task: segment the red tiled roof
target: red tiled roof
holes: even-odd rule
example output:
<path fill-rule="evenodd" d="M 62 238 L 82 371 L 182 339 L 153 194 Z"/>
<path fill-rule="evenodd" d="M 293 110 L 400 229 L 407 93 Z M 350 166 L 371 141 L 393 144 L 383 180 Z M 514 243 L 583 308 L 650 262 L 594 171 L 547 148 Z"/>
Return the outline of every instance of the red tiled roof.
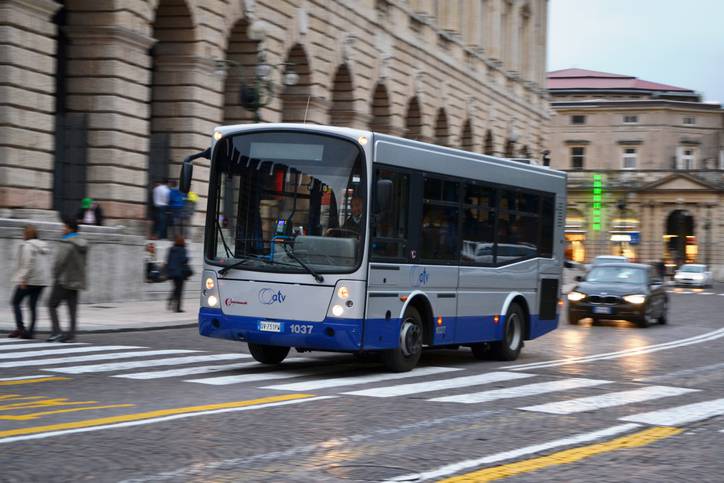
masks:
<path fill-rule="evenodd" d="M 547 87 L 549 90 L 564 89 L 632 89 L 652 91 L 661 91 L 694 92 L 690 89 L 642 80 L 633 76 L 629 76 L 574 68 L 549 72 L 547 76 Z"/>

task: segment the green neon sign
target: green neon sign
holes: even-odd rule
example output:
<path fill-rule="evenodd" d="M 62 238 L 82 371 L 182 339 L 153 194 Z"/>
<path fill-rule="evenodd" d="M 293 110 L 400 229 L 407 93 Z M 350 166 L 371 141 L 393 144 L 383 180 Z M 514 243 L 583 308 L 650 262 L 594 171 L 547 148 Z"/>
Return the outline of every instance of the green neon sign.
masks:
<path fill-rule="evenodd" d="M 603 174 L 593 173 L 592 204 L 592 230 L 597 232 L 601 231 L 602 223 L 602 212 L 603 190 Z"/>

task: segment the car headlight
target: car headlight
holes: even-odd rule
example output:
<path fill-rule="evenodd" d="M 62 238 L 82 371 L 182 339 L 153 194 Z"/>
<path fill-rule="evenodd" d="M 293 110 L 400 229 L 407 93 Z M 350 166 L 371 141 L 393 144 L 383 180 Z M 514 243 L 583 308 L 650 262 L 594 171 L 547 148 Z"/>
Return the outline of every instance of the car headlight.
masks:
<path fill-rule="evenodd" d="M 695 273 L 697 274 L 693 274 L 692 277 L 695 280 L 703 280 L 704 277 L 703 274 Z"/>
<path fill-rule="evenodd" d="M 676 273 L 674 277 L 676 279 L 681 279 L 683 277 L 682 274 L 678 273 Z"/>
<path fill-rule="evenodd" d="M 567 297 L 569 301 L 577 302 L 585 298 L 586 294 L 579 292 L 575 291 L 571 291 L 573 292 L 568 293 Z"/>
<path fill-rule="evenodd" d="M 646 300 L 646 295 L 636 294 L 632 295 L 627 295 L 623 297 L 624 300 L 629 303 L 637 305 L 643 304 Z"/>

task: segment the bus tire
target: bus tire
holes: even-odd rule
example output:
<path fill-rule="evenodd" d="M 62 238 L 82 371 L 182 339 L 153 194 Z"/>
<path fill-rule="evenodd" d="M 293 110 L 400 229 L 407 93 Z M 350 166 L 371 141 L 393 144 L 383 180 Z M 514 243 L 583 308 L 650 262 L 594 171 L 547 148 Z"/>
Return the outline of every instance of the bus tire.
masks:
<path fill-rule="evenodd" d="M 252 343 L 248 343 L 249 350 L 253 358 L 257 361 L 264 364 L 270 364 L 274 365 L 279 364 L 284 360 L 290 351 L 289 347 L 274 346 Z"/>
<path fill-rule="evenodd" d="M 523 340 L 525 331 L 524 324 L 526 323 L 525 314 L 518 304 L 514 303 L 509 306 L 505 319 L 503 331 L 503 340 L 491 343 L 491 350 L 492 356 L 496 359 L 504 361 L 512 361 L 517 359 L 523 346 Z"/>
<path fill-rule="evenodd" d="M 406 309 L 405 314 L 400 327 L 399 344 L 397 348 L 383 352 L 382 357 L 385 367 L 392 372 L 407 372 L 413 369 L 417 364 L 420 358 L 422 351 L 422 345 L 424 332 L 422 319 L 417 309 L 411 306 Z"/>

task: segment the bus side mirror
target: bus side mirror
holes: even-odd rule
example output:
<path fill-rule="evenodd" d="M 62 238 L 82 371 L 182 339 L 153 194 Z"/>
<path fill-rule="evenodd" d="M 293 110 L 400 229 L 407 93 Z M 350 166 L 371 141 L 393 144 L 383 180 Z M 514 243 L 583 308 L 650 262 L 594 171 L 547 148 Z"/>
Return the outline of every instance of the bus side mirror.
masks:
<path fill-rule="evenodd" d="M 207 148 L 206 150 L 187 156 L 183 161 L 179 178 L 179 190 L 186 195 L 190 190 L 193 171 L 193 160 L 200 158 L 211 159 L 211 148 Z"/>
<path fill-rule="evenodd" d="M 386 179 L 378 179 L 376 185 L 376 213 L 388 211 L 390 207 L 392 202 L 392 198 L 393 184 L 392 180 Z"/>
<path fill-rule="evenodd" d="M 179 178 L 179 189 L 182 193 L 187 194 L 190 190 L 193 172 L 193 164 L 190 162 L 184 162 L 181 167 L 181 170 Z"/>

